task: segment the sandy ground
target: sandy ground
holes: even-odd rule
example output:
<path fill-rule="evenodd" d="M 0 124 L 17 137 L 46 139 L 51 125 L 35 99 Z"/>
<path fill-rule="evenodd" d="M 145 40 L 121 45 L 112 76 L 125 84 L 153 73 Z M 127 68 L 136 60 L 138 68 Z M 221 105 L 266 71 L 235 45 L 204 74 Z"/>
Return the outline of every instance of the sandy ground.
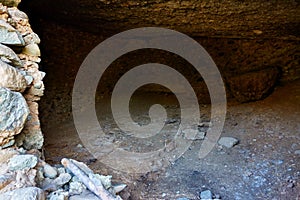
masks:
<path fill-rule="evenodd" d="M 168 165 L 164 165 L 151 172 L 143 174 L 129 174 L 111 169 L 94 158 L 85 148 L 77 144 L 82 144 L 74 127 L 72 120 L 63 122 L 58 120 L 55 126 L 44 125 L 43 131 L 45 135 L 45 155 L 48 162 L 58 164 L 63 157 L 73 158 L 85 162 L 98 173 L 113 175 L 116 182 L 126 182 L 129 186 L 121 195 L 125 199 L 175 199 L 179 197 L 186 197 L 192 199 L 199 199 L 199 192 L 207 189 L 211 190 L 213 194 L 229 200 L 237 199 L 284 199 L 289 200 L 300 199 L 300 155 L 294 152 L 300 149 L 300 80 L 284 86 L 279 86 L 275 89 L 274 93 L 264 100 L 245 104 L 229 103 L 225 125 L 222 135 L 236 138 L 240 141 L 236 146 L 229 148 L 216 145 L 211 153 L 203 159 L 198 159 L 198 151 L 201 146 L 202 140 L 194 141 L 188 150 L 178 159 Z M 147 106 L 159 99 L 158 103 L 166 105 L 171 114 L 167 116 L 172 123 L 167 124 L 162 136 L 147 140 L 134 140 L 131 136 L 118 131 L 105 107 L 103 102 L 97 106 L 98 117 L 110 135 L 114 135 L 114 140 L 119 146 L 129 151 L 144 152 L 158 148 L 171 140 L 179 122 L 177 101 L 171 96 L 162 95 L 152 99 L 144 95 L 136 98 L 132 103 L 134 119 L 139 123 L 144 124 L 148 122 L 147 114 Z M 201 105 L 201 117 L 209 121 L 209 106 Z"/>

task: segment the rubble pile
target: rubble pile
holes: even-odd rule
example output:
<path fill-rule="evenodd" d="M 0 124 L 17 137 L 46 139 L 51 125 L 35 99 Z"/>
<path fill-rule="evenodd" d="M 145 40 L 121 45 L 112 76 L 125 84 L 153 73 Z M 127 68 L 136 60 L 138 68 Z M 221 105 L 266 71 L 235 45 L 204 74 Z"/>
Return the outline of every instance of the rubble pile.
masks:
<path fill-rule="evenodd" d="M 97 200 L 101 199 L 114 200 L 119 200 L 122 198 L 116 194 L 123 190 L 127 186 L 124 184 L 120 184 L 112 185 L 111 176 L 107 176 L 96 174 L 85 164 L 71 159 L 62 158 L 62 164 L 52 166 L 41 159 L 41 153 L 37 150 L 33 150 L 27 151 L 22 148 L 7 148 L 0 151 L 0 199 L 15 200 L 42 200 L 46 199 L 53 200 L 63 200 L 67 199 L 76 200 L 82 199 L 89 200 Z"/>

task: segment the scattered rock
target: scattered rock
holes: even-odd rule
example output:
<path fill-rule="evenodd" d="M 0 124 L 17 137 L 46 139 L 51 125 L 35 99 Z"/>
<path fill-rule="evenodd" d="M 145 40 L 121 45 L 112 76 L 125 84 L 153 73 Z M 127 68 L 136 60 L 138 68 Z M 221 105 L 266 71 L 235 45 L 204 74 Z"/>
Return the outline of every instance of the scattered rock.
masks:
<path fill-rule="evenodd" d="M 55 178 L 57 175 L 58 174 L 56 168 L 49 165 L 50 164 L 45 164 L 43 167 L 44 172 L 44 176 L 48 178 Z"/>
<path fill-rule="evenodd" d="M 52 200 L 66 200 L 68 199 L 69 193 L 61 189 L 50 193 L 47 197 L 47 199 Z"/>
<path fill-rule="evenodd" d="M 16 155 L 10 159 L 8 165 L 10 170 L 14 171 L 19 170 L 28 169 L 32 168 L 36 166 L 38 162 L 38 158 L 36 156 L 27 154 L 28 155 Z"/>
<path fill-rule="evenodd" d="M 44 191 L 39 188 L 35 187 L 29 187 L 25 188 L 22 188 L 11 191 L 1 194 L 0 195 L 0 199 L 7 200 L 45 200 L 45 196 Z"/>
<path fill-rule="evenodd" d="M 69 197 L 69 200 L 100 200 L 100 198 L 99 198 L 94 194 L 88 190 L 85 190 L 84 192 L 79 195 L 74 195 Z"/>
<path fill-rule="evenodd" d="M 80 194 L 85 190 L 87 189 L 85 185 L 79 181 L 71 181 L 69 185 L 69 191 L 70 195 L 76 195 Z"/>
<path fill-rule="evenodd" d="M 200 197 L 201 199 L 210 200 L 212 199 L 212 192 L 209 190 L 204 190 L 206 191 L 202 191 L 200 194 Z"/>
<path fill-rule="evenodd" d="M 69 173 L 64 173 L 60 174 L 57 178 L 54 179 L 53 184 L 58 188 L 64 185 L 70 181 L 72 177 Z"/>
<path fill-rule="evenodd" d="M 219 141 L 218 140 L 218 144 L 219 144 L 228 148 L 231 148 L 239 142 L 236 138 L 230 137 L 221 137 Z"/>
<path fill-rule="evenodd" d="M 296 150 L 295 149 L 294 154 L 299 155 L 300 155 L 300 150 Z"/>
<path fill-rule="evenodd" d="M 3 145 L 7 143 L 12 139 L 13 139 L 13 136 L 19 134 L 23 128 L 27 118 L 29 114 L 29 110 L 26 102 L 24 98 L 21 94 L 17 92 L 13 92 L 8 89 L 0 87 L 0 141 L 0 145 Z"/>
<path fill-rule="evenodd" d="M 180 198 L 175 199 L 177 200 L 190 200 L 188 198 L 184 197 L 180 197 Z"/>
<path fill-rule="evenodd" d="M 204 137 L 203 134 L 203 132 L 199 133 L 199 131 L 194 129 L 186 129 L 182 131 L 184 133 L 184 137 L 188 140 L 196 140 L 202 138 L 202 136 L 203 136 L 204 138 L 205 134 L 204 132 Z"/>
<path fill-rule="evenodd" d="M 198 132 L 195 137 L 195 140 L 203 140 L 205 137 L 206 133 L 204 132 Z"/>
<path fill-rule="evenodd" d="M 113 188 L 112 192 L 115 194 L 116 194 L 124 190 L 127 186 L 126 184 L 116 184 L 118 185 L 114 185 Z"/>

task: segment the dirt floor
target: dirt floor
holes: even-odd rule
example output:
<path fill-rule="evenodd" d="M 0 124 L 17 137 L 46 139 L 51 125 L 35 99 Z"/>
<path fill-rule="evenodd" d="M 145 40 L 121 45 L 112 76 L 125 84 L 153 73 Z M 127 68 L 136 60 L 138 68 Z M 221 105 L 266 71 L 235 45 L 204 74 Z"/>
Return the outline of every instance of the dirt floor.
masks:
<path fill-rule="evenodd" d="M 128 174 L 114 170 L 97 161 L 84 147 L 77 134 L 72 120 L 61 122 L 57 119 L 53 119 L 56 123 L 43 124 L 43 130 L 45 137 L 45 154 L 47 162 L 58 164 L 63 157 L 73 158 L 85 162 L 98 173 L 107 174 L 112 174 L 116 182 L 125 182 L 129 187 L 120 195 L 125 199 L 175 199 L 181 197 L 186 197 L 192 199 L 200 199 L 199 192 L 208 189 L 215 195 L 227 200 L 278 199 L 295 200 L 300 198 L 300 156 L 299 152 L 300 146 L 300 80 L 283 86 L 279 86 L 275 89 L 274 93 L 264 100 L 245 104 L 229 103 L 225 125 L 222 135 L 236 138 L 240 141 L 236 146 L 229 148 L 216 145 L 211 153 L 203 159 L 198 159 L 198 151 L 203 140 L 195 140 L 183 156 L 166 166 L 145 174 Z M 150 140 L 133 140 L 130 136 L 119 131 L 113 121 L 111 115 L 107 114 L 106 98 L 97 107 L 99 120 L 107 130 L 114 138 L 112 142 L 129 151 L 144 152 L 158 148 L 166 142 L 171 140 L 180 121 L 178 113 L 178 104 L 174 96 L 162 94 L 154 98 L 146 95 L 136 97 L 132 102 L 133 118 L 139 123 L 144 124 L 149 122 L 147 115 L 147 106 L 157 101 L 168 108 L 168 120 L 160 137 L 155 137 Z M 202 121 L 209 121 L 209 105 L 201 105 L 200 109 Z"/>

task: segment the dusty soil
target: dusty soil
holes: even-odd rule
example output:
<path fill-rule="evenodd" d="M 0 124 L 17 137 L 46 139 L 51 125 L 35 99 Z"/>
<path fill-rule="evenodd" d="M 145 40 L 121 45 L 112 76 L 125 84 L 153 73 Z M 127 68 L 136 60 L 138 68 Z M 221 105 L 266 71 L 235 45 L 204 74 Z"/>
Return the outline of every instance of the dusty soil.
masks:
<path fill-rule="evenodd" d="M 186 197 L 192 199 L 199 199 L 199 192 L 207 189 L 211 190 L 213 194 L 218 195 L 223 199 L 274 199 L 284 199 L 288 200 L 300 198 L 300 155 L 294 152 L 300 149 L 300 80 L 284 86 L 279 86 L 275 89 L 274 93 L 264 100 L 245 104 L 231 102 L 228 106 L 227 116 L 222 136 L 236 137 L 240 143 L 229 149 L 216 145 L 211 153 L 203 159 L 198 159 L 198 150 L 201 146 L 202 140 L 194 141 L 184 155 L 169 165 L 145 174 L 127 174 L 113 170 L 98 161 L 83 147 L 77 144 L 82 144 L 74 127 L 72 120 L 63 122 L 58 119 L 43 125 L 43 131 L 45 135 L 45 154 L 47 162 L 58 164 L 63 157 L 73 158 L 85 162 L 98 173 L 107 174 L 113 174 L 116 182 L 126 182 L 129 186 L 121 195 L 125 199 L 175 199 L 179 197 Z M 178 104 L 172 95 L 160 94 L 154 98 L 145 94 L 143 96 L 137 95 L 132 102 L 133 117 L 140 125 L 150 122 L 146 114 L 148 106 L 157 101 L 168 108 L 168 122 L 161 137 L 156 137 L 148 141 L 130 139 L 130 135 L 125 134 L 117 130 L 110 114 L 107 110 L 107 99 L 100 99 L 97 108 L 99 121 L 106 127 L 108 134 L 112 134 L 122 147 L 129 151 L 144 152 L 158 148 L 171 138 L 179 123 Z M 209 105 L 201 105 L 201 118 L 205 121 L 209 121 Z"/>

